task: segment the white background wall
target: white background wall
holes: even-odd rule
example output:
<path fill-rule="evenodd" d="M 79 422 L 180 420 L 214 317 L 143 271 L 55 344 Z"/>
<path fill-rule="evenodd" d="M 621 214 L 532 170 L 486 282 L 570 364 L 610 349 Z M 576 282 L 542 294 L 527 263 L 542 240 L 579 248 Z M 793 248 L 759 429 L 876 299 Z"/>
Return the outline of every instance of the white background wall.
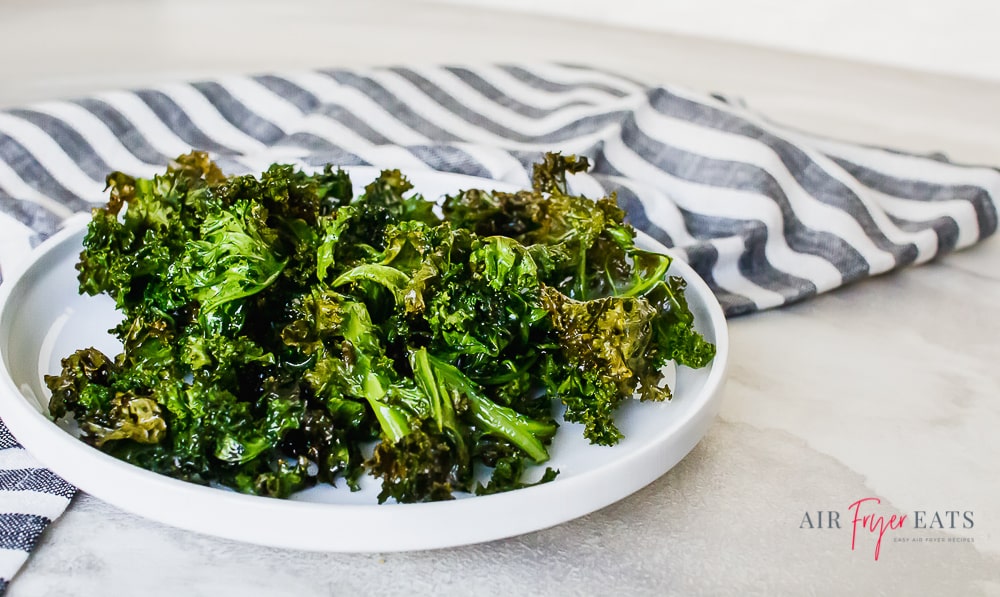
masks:
<path fill-rule="evenodd" d="M 1000 80 L 1000 0 L 424 0 L 433 2 L 478 6 L 560 16 L 637 28 L 671 32 L 759 45 L 801 52 L 870 62 L 933 72 Z M 581 40 L 581 43 L 599 43 L 599 40 Z"/>

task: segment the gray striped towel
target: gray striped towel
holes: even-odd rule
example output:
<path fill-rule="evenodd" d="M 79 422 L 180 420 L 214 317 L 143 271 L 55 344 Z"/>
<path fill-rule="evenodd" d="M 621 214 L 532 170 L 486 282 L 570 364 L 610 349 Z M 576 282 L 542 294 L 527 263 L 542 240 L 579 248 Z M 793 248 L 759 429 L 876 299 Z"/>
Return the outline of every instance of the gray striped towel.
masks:
<path fill-rule="evenodd" d="M 615 192 L 634 225 L 672 248 L 705 278 L 730 316 L 788 304 L 863 278 L 929 260 L 945 252 L 973 245 L 996 230 L 1000 174 L 995 168 L 954 165 L 943 159 L 836 142 L 778 125 L 736 103 L 677 88 L 645 84 L 618 75 L 583 67 L 546 64 L 313 71 L 249 77 L 235 76 L 189 84 L 171 84 L 133 92 L 110 92 L 72 101 L 50 102 L 0 113 L 0 271 L 8 271 L 70 215 L 104 202 L 104 176 L 113 169 L 146 176 L 162 170 L 169 159 L 193 148 L 209 150 L 227 173 L 258 171 L 275 161 L 307 164 L 376 165 L 457 172 L 526 186 L 530 166 L 545 150 L 588 155 L 594 171 L 573 178 L 572 190 L 593 197 Z M 0 551 L 0 578 L 11 578 L 43 527 L 64 508 L 73 491 L 6 441 L 8 459 L 0 462 L 0 526 Z"/>

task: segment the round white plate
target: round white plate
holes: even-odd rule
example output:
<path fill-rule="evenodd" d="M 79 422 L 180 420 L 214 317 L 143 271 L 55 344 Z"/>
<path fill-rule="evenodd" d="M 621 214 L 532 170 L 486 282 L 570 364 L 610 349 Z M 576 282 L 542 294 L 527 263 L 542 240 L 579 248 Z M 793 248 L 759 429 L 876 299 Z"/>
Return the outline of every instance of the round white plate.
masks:
<path fill-rule="evenodd" d="M 127 511 L 185 529 L 253 543 L 309 550 L 371 552 L 438 548 L 488 541 L 538 530 L 590 513 L 633 493 L 667 472 L 695 446 L 716 414 L 728 357 L 728 337 L 723 311 L 705 283 L 686 264 L 675 260 L 669 272 L 688 280 L 687 297 L 699 331 L 718 348 L 714 361 L 702 370 L 677 367 L 673 401 L 662 403 L 629 402 L 618 412 L 617 421 L 626 438 L 614 447 L 592 446 L 582 437 L 580 425 L 563 423 L 551 447 L 551 461 L 545 464 L 561 470 L 557 480 L 546 484 L 500 494 L 424 504 L 377 504 L 375 482 L 353 494 L 345 486 L 312 488 L 285 500 L 251 496 L 176 480 L 124 463 L 78 440 L 47 416 L 48 391 L 42 376 L 60 372 L 60 359 L 83 347 L 94 346 L 114 356 L 120 347 L 107 331 L 120 321 L 110 298 L 79 296 L 75 268 L 88 218 L 77 218 L 36 250 L 26 268 L 0 284 L 0 417 L 28 451 L 47 467 L 86 492 Z M 416 189 L 431 199 L 464 188 L 510 188 L 494 181 L 426 171 L 407 173 Z M 374 179 L 376 169 L 350 169 L 356 183 Z M 650 249 L 667 250 L 643 234 L 639 243 Z"/>

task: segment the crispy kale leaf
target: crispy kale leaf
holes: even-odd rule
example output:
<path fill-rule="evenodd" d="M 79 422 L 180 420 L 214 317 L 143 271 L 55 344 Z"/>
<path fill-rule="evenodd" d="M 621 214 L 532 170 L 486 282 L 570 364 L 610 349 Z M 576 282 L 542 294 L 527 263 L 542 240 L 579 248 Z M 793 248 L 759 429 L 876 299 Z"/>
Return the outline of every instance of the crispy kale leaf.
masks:
<path fill-rule="evenodd" d="M 553 480 L 556 470 L 534 475 L 530 469 L 548 460 L 558 402 L 567 421 L 580 423 L 593 443 L 612 444 L 622 437 L 613 420 L 616 409 L 627 399 L 661 400 L 671 396 L 659 370 L 669 361 L 700 368 L 714 357 L 714 347 L 694 329 L 681 278 L 668 277 L 669 257 L 636 248 L 634 232 L 612 196 L 594 201 L 568 192 L 567 175 L 587 170 L 587 159 L 550 153 L 534 169 L 532 190 L 510 193 L 471 189 L 446 198 L 440 206 L 421 197 L 399 170 L 385 170 L 358 195 L 346 171 L 328 166 L 315 174 L 276 164 L 259 176 L 224 176 L 204 152 L 193 152 L 170 163 L 165 173 L 146 180 L 116 172 L 108 176 L 109 204 L 94 211 L 77 268 L 81 292 L 111 295 L 124 319 L 113 331 L 124 347 L 114 358 L 88 347 L 65 358 L 59 374 L 46 376 L 52 417 L 73 416 L 85 441 L 128 462 L 188 481 L 224 485 L 246 493 L 282 497 L 319 483 L 345 483 L 354 490 L 366 472 L 381 481 L 380 501 L 416 502 L 449 499 L 456 492 L 497 493 Z"/>

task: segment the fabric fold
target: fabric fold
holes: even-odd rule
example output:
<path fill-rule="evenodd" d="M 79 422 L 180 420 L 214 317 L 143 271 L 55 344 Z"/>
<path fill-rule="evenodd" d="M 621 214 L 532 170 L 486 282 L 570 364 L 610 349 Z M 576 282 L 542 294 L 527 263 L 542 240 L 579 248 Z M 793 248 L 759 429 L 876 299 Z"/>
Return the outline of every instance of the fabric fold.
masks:
<path fill-rule="evenodd" d="M 934 259 L 938 255 L 976 243 L 996 231 L 1000 173 L 994 168 L 954 165 L 942 159 L 837 142 L 788 129 L 724 98 L 661 85 L 645 85 L 622 76 L 585 67 L 545 64 L 332 70 L 229 77 L 128 92 L 111 92 L 69 102 L 51 102 L 0 114 L 0 209 L 23 227 L 10 235 L 51 235 L 67 215 L 104 201 L 102 173 L 113 168 L 145 176 L 160 170 L 168 158 L 194 148 L 209 150 L 231 172 L 245 172 L 274 161 L 427 168 L 525 184 L 531 163 L 547 150 L 588 155 L 594 170 L 573 182 L 584 194 L 620 193 L 635 225 L 672 247 L 707 279 L 730 317 L 791 303 L 863 278 Z M 0 254 L 0 267 L 18 256 Z"/>

